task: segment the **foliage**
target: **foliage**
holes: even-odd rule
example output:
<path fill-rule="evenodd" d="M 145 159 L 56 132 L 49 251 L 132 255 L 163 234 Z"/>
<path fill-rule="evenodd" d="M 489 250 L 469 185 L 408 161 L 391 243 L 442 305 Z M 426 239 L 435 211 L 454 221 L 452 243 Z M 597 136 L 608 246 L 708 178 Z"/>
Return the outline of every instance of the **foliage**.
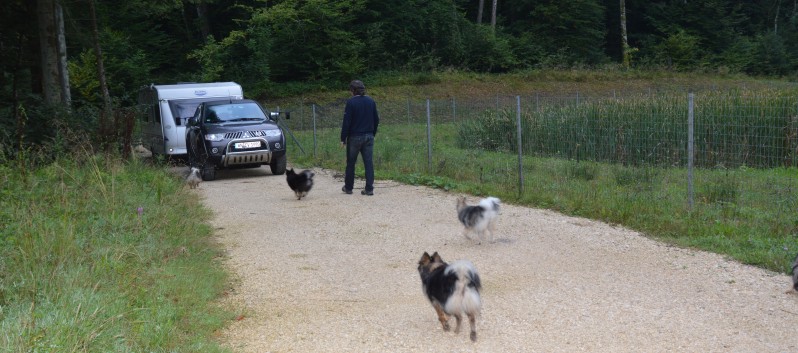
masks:
<path fill-rule="evenodd" d="M 357 13 L 363 8 L 363 0 L 351 0 L 330 2 L 322 0 L 312 0 L 308 1 L 283 1 L 254 15 L 269 26 L 272 37 L 274 51 L 268 55 L 272 78 L 277 81 L 292 80 L 311 80 L 334 77 L 345 80 L 360 72 L 364 67 L 363 59 L 358 56 L 363 45 L 361 40 L 346 29 L 353 26 Z"/>
<path fill-rule="evenodd" d="M 583 62 L 596 64 L 605 61 L 603 50 L 605 39 L 604 15 L 605 11 L 603 4 L 596 0 L 585 0 L 559 1 L 549 0 L 540 2 L 531 10 L 531 15 L 534 20 L 531 27 L 537 38 L 544 46 L 546 52 L 553 53 L 562 52 L 567 63 L 576 63 Z"/>
<path fill-rule="evenodd" d="M 700 45 L 700 41 L 698 37 L 688 34 L 684 29 L 678 29 L 676 32 L 670 35 L 662 42 L 657 45 L 654 50 L 659 63 L 678 70 L 688 70 L 695 67 L 699 62 L 703 55 Z"/>
<path fill-rule="evenodd" d="M 138 89 L 146 82 L 141 82 L 141 77 L 147 77 L 153 69 L 145 54 L 140 48 L 136 48 L 127 35 L 121 32 L 113 31 L 102 32 L 102 41 L 107 44 L 103 47 L 103 60 L 109 92 L 119 104 L 129 105 L 136 101 Z M 74 97 L 82 104 L 100 106 L 102 102 L 97 74 L 97 64 L 96 55 L 93 48 L 88 48 L 78 54 L 77 58 L 69 63 L 70 79 L 73 91 L 80 93 Z"/>
<path fill-rule="evenodd" d="M 201 82 L 228 81 L 234 81 L 250 88 L 247 93 L 254 96 L 259 96 L 269 82 L 270 67 L 268 60 L 272 45 L 271 32 L 269 28 L 259 16 L 250 20 L 246 30 L 240 31 L 231 31 L 228 36 L 219 41 L 210 36 L 207 39 L 205 45 L 189 54 L 188 58 L 196 60 L 200 65 L 201 70 L 196 75 L 195 80 Z"/>
<path fill-rule="evenodd" d="M 506 72 L 518 66 L 518 61 L 512 49 L 512 37 L 502 33 L 494 34 L 486 26 L 478 26 L 465 22 L 463 24 L 463 34 L 465 50 L 460 66 L 461 69 L 469 69 L 481 72 Z"/>
<path fill-rule="evenodd" d="M 757 35 L 753 52 L 753 57 L 747 68 L 747 72 L 757 75 L 784 75 L 789 72 L 790 62 L 789 56 L 787 50 L 787 46 L 782 38 L 773 32 Z"/>

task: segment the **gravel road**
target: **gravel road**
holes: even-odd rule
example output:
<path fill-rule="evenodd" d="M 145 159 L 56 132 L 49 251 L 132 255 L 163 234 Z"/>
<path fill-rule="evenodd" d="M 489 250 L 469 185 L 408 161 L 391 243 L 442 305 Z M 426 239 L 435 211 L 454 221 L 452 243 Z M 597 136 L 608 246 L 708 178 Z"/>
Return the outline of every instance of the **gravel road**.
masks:
<path fill-rule="evenodd" d="M 672 247 L 646 238 L 633 231 L 590 220 L 565 216 L 551 211 L 503 204 L 494 243 L 477 243 L 463 238 L 454 208 L 458 194 L 388 181 L 376 181 L 375 196 L 361 196 L 363 181 L 357 179 L 353 196 L 341 193 L 342 177 L 333 171 L 316 170 L 315 186 L 307 198 L 297 201 L 282 176 L 271 176 L 267 167 L 247 170 L 219 171 L 217 181 L 202 183 L 196 191 L 215 213 L 213 224 L 220 241 L 228 253 L 227 264 L 237 279 L 222 304 L 244 314 L 218 335 L 223 344 L 236 352 L 732 352 L 798 352 L 798 295 L 784 294 L 790 284 L 790 277 L 730 261 L 711 253 Z M 478 342 L 469 342 L 467 326 L 459 335 L 441 330 L 435 312 L 423 295 L 416 265 L 423 251 L 438 251 L 446 261 L 469 259 L 475 264 L 482 278 L 483 312 L 477 322 Z"/>

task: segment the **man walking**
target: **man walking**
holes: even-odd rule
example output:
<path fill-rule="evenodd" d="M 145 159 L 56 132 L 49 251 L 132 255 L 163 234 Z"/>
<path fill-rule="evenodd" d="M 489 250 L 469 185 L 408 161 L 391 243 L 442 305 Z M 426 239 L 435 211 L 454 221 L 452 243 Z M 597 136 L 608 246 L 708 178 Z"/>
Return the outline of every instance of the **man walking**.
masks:
<path fill-rule="evenodd" d="M 341 146 L 346 148 L 346 158 L 345 181 L 342 191 L 347 194 L 351 194 L 354 184 L 355 165 L 359 154 L 362 156 L 365 169 L 366 185 L 360 194 L 367 195 L 373 195 L 374 181 L 373 154 L 374 141 L 379 122 L 379 117 L 375 101 L 365 94 L 365 86 L 361 80 L 352 80 L 349 87 L 352 97 L 347 100 L 341 131 Z"/>

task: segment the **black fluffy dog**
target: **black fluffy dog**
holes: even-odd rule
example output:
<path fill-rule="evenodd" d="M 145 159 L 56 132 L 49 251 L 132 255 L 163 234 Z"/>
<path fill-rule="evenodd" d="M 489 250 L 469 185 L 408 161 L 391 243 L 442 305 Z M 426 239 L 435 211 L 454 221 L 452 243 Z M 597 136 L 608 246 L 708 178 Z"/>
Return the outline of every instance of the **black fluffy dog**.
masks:
<path fill-rule="evenodd" d="M 286 176 L 287 182 L 289 186 L 295 193 L 299 201 L 302 197 L 306 196 L 311 189 L 313 185 L 313 177 L 315 174 L 309 170 L 305 170 L 299 173 L 295 173 L 293 168 L 286 171 Z"/>
<path fill-rule="evenodd" d="M 471 328 L 470 339 L 475 342 L 477 338 L 475 322 L 481 310 L 481 298 L 479 292 L 481 288 L 480 278 L 473 264 L 466 260 L 459 260 L 449 264 L 443 261 L 437 251 L 431 256 L 425 251 L 418 264 L 418 270 L 422 281 L 423 291 L 435 309 L 444 331 L 449 331 L 448 315 L 453 315 L 456 319 L 455 333 L 459 333 L 463 314 L 467 315 Z"/>

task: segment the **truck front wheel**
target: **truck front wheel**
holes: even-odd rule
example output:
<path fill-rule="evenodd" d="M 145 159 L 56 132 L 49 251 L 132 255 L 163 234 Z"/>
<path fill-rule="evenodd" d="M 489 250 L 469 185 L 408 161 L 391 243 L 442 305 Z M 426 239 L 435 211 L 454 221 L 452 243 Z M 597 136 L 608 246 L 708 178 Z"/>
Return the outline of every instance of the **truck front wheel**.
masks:
<path fill-rule="evenodd" d="M 284 154 L 280 156 L 271 161 L 270 166 L 271 171 L 273 175 L 283 175 L 286 171 L 286 169 L 287 159 L 285 154 Z"/>
<path fill-rule="evenodd" d="M 202 179 L 205 181 L 211 181 L 215 180 L 215 174 L 216 170 L 214 165 L 211 163 L 206 163 L 201 172 Z"/>

